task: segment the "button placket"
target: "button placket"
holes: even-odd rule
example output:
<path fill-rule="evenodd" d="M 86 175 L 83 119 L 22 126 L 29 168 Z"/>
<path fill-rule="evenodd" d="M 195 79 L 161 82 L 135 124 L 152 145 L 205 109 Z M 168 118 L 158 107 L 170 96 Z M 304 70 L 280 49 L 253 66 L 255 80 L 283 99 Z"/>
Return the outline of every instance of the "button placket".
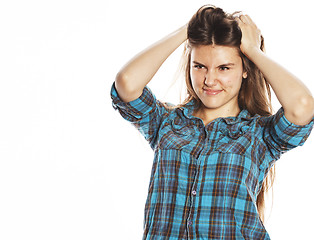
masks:
<path fill-rule="evenodd" d="M 190 189 L 190 199 L 191 197 L 190 203 L 190 207 L 188 216 L 186 220 L 186 223 L 188 235 L 188 239 L 189 239 L 194 236 L 195 230 L 193 224 L 195 220 L 196 222 L 196 217 L 195 212 L 197 211 L 198 205 L 198 198 L 197 196 L 198 192 L 197 192 L 199 181 L 200 174 L 202 173 L 202 165 L 204 164 L 204 160 L 201 155 L 201 154 L 206 146 L 206 142 L 207 132 L 202 122 L 202 126 L 200 128 L 200 136 L 197 144 L 197 148 L 196 153 L 194 156 L 195 160 L 196 170 L 194 173 L 194 178 L 193 183 Z"/>
<path fill-rule="evenodd" d="M 199 173 L 199 162 L 196 158 L 197 162 L 196 164 L 197 168 L 195 171 L 194 175 L 194 179 L 193 183 L 191 187 L 191 194 L 190 207 L 188 215 L 186 222 L 187 229 L 188 235 L 188 239 L 190 239 L 191 233 L 193 237 L 193 234 L 194 231 L 193 226 L 193 222 L 195 219 L 194 212 L 196 208 L 197 210 L 197 206 L 195 206 L 196 202 L 196 196 L 195 198 L 196 193 L 195 189 L 197 188 Z"/>

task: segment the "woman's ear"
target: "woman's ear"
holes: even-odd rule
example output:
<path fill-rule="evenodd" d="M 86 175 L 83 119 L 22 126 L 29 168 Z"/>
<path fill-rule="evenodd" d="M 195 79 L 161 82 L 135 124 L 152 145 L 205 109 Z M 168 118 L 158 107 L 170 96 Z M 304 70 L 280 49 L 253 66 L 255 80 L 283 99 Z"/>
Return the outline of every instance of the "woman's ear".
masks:
<path fill-rule="evenodd" d="M 242 74 L 243 79 L 246 79 L 247 77 L 247 72 L 243 72 L 243 76 Z"/>

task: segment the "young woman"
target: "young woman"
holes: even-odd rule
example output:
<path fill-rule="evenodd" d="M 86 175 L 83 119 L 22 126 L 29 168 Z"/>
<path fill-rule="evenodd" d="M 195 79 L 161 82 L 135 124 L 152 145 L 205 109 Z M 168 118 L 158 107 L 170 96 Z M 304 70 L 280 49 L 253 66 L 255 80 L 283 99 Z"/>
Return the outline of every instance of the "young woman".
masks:
<path fill-rule="evenodd" d="M 265 179 L 273 165 L 283 152 L 303 144 L 309 135 L 313 126 L 314 102 L 312 95 L 302 82 L 266 56 L 263 50 L 263 39 L 258 29 L 249 16 L 228 15 L 222 9 L 211 6 L 204 6 L 198 10 L 189 23 L 137 55 L 120 70 L 111 91 L 114 106 L 122 116 L 136 126 L 149 142 L 155 153 L 145 211 L 144 239 L 270 239 L 262 223 L 263 213 L 263 199 Z M 186 40 L 186 71 L 187 98 L 180 106 L 172 107 L 159 101 L 146 86 L 163 63 L 172 52 Z M 283 107 L 275 114 L 271 114 L 269 84 L 274 91 Z"/>

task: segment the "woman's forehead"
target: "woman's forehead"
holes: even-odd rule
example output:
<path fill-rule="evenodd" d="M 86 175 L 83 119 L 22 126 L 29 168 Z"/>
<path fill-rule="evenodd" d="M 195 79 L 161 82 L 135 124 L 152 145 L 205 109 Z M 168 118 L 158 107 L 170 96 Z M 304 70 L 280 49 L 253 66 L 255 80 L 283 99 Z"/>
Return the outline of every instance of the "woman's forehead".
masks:
<path fill-rule="evenodd" d="M 232 62 L 236 63 L 238 62 L 242 62 L 241 58 L 239 54 L 239 49 L 235 47 L 224 46 L 216 45 L 200 45 L 196 46 L 191 47 L 191 60 L 207 62 L 224 61 Z"/>

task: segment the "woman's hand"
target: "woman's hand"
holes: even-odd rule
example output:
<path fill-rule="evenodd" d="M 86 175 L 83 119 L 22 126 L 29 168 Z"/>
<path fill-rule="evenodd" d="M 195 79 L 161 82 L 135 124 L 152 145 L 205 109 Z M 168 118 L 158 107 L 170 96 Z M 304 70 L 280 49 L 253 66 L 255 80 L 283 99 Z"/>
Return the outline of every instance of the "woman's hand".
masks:
<path fill-rule="evenodd" d="M 309 90 L 299 79 L 267 56 L 261 49 L 262 36 L 260 31 L 250 17 L 246 15 L 243 15 L 236 19 L 242 32 L 242 36 L 240 48 L 243 53 L 256 65 L 263 74 L 265 78 L 272 88 L 282 106 L 283 106 L 286 118 L 291 122 L 298 125 L 306 125 L 313 119 L 314 113 L 314 99 Z"/>
<path fill-rule="evenodd" d="M 261 32 L 256 25 L 248 15 L 240 15 L 242 16 L 236 18 L 242 33 L 242 36 L 240 48 L 243 53 L 244 54 L 248 57 L 250 58 L 251 53 L 254 51 L 261 51 L 261 43 L 262 39 Z"/>

